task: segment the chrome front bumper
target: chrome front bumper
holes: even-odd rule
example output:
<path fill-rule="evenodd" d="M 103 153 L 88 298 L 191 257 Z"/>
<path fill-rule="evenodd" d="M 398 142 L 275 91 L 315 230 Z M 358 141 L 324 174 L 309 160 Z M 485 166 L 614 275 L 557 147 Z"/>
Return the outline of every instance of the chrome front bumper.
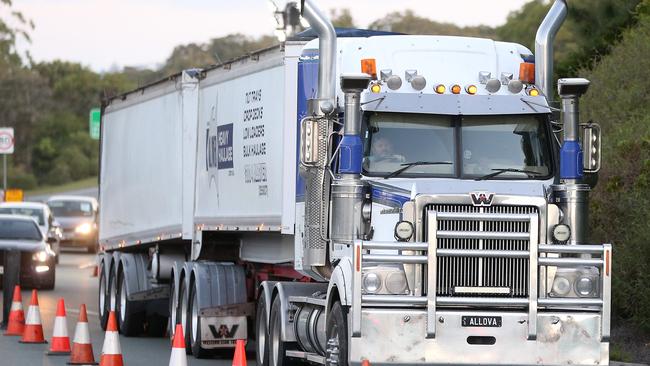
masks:
<path fill-rule="evenodd" d="M 528 312 L 446 311 L 438 310 L 436 314 L 436 338 L 425 338 L 427 314 L 424 309 L 386 309 L 364 308 L 361 313 L 361 324 L 363 331 L 360 337 L 351 337 L 349 360 L 351 365 L 360 365 L 365 359 L 372 365 L 527 365 L 609 365 L 609 343 L 601 340 L 601 315 L 597 313 L 541 312 L 537 314 L 537 340 L 528 340 Z M 502 327 L 461 327 L 461 319 L 463 315 L 501 316 Z M 468 337 L 495 338 L 492 345 L 468 343 Z"/>

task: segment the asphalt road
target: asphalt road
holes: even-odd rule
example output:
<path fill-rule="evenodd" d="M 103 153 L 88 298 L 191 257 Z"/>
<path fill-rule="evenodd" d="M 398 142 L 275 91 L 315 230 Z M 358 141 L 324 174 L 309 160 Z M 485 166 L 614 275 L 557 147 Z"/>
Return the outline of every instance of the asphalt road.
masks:
<path fill-rule="evenodd" d="M 43 323 L 44 333 L 47 340 L 51 338 L 57 302 L 60 297 L 64 297 L 67 313 L 68 332 L 72 343 L 79 306 L 83 303 L 87 304 L 91 340 L 93 345 L 96 361 L 99 361 L 104 337 L 100 327 L 97 314 L 98 309 L 97 298 L 98 278 L 91 277 L 92 268 L 88 266 L 94 262 L 94 256 L 89 254 L 63 252 L 57 269 L 56 288 L 50 291 L 39 291 L 39 299 L 41 316 Z M 65 365 L 68 360 L 68 356 L 48 356 L 43 354 L 49 349 L 49 344 L 18 344 L 18 337 L 9 337 L 0 335 L 0 366 L 47 365 Z M 171 350 L 168 338 L 152 338 L 143 336 L 132 338 L 120 337 L 120 341 L 125 365 L 168 365 Z M 199 360 L 188 356 L 188 365 L 232 365 L 232 359 L 215 359 Z M 31 294 L 31 290 L 23 289 L 23 305 L 26 314 Z M 248 365 L 255 365 L 253 355 L 249 352 Z"/>

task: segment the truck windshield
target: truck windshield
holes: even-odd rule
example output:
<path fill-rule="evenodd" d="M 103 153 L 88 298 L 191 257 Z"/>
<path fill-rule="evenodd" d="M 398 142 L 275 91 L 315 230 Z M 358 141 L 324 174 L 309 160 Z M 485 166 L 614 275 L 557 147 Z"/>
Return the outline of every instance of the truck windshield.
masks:
<path fill-rule="evenodd" d="M 440 161 L 451 162 L 451 164 L 427 165 L 414 166 L 399 176 L 403 177 L 459 177 L 468 179 L 482 177 L 501 169 L 512 169 L 489 179 L 546 179 L 552 174 L 552 162 L 549 137 L 543 118 L 531 115 L 465 116 L 451 116 L 391 113 L 375 113 L 368 117 L 364 126 L 364 155 L 363 164 L 364 174 L 371 176 L 386 176 L 399 169 L 405 164 L 415 162 Z M 516 172 L 522 170 L 538 174 Z"/>

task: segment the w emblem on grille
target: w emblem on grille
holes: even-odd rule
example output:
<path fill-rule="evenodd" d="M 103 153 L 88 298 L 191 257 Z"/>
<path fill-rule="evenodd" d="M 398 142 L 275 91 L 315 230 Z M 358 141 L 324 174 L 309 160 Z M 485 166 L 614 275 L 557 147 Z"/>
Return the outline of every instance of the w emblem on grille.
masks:
<path fill-rule="evenodd" d="M 491 206 L 494 197 L 494 193 L 482 192 L 471 192 L 470 195 L 472 202 L 474 206 Z"/>

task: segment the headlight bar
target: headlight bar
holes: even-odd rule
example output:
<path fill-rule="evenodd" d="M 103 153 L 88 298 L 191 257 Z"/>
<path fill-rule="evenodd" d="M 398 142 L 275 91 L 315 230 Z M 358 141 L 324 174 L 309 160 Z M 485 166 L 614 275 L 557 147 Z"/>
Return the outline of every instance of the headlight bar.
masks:
<path fill-rule="evenodd" d="M 352 329 L 352 337 L 361 337 L 361 313 L 362 303 L 377 306 L 425 306 L 427 310 L 427 321 L 426 338 L 435 338 L 436 329 L 436 305 L 455 306 L 524 306 L 528 308 L 528 339 L 535 339 L 537 334 L 537 318 L 538 306 L 573 306 L 600 307 L 602 312 L 601 334 L 603 340 L 609 339 L 610 329 L 611 301 L 611 244 L 595 245 L 560 245 L 538 244 L 539 223 L 538 214 L 510 215 L 513 221 L 529 221 L 529 251 L 514 251 L 455 249 L 437 249 L 437 213 L 430 210 L 427 214 L 428 235 L 427 242 L 375 242 L 354 241 L 354 259 Z M 436 297 L 437 257 L 492 257 L 529 258 L 529 298 L 465 297 Z M 426 296 L 392 295 L 361 295 L 362 264 L 367 261 L 378 263 L 394 263 L 427 265 Z M 538 276 L 540 266 L 574 267 L 579 266 L 595 266 L 601 268 L 601 285 L 600 298 L 550 298 L 538 296 Z M 546 253 L 571 254 L 600 254 L 601 258 L 549 258 Z M 368 254 L 367 250 L 395 250 L 402 254 Z M 501 235 L 487 232 L 474 235 L 489 237 Z M 490 215 L 482 215 L 485 220 L 493 219 Z M 412 255 L 402 252 L 411 251 Z M 507 215 L 500 215 L 501 220 Z M 446 213 L 439 216 L 450 216 Z"/>

